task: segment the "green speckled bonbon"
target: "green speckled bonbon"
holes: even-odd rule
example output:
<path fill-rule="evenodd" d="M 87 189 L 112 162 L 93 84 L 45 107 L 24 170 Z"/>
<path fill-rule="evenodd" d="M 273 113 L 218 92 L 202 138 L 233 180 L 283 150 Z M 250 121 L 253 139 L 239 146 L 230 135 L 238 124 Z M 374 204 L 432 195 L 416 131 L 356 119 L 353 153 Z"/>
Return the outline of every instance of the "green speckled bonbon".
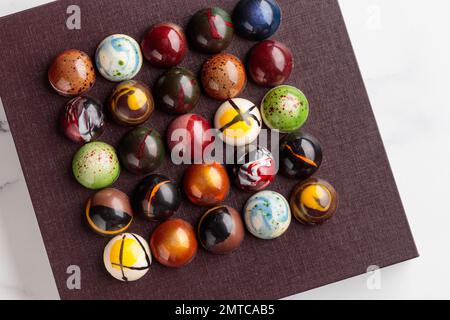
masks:
<path fill-rule="evenodd" d="M 111 146 L 103 142 L 93 142 L 87 144 L 80 148 L 73 158 L 72 167 L 73 173 L 76 179 L 80 184 L 89 189 L 101 189 L 111 186 L 118 178 L 120 174 L 120 164 L 115 149 Z"/>
<path fill-rule="evenodd" d="M 293 132 L 301 128 L 307 120 L 309 113 L 309 104 L 305 95 L 298 89 L 292 86 L 285 85 L 281 85 L 270 90 L 263 99 L 261 106 L 261 111 L 263 119 L 266 125 L 271 129 L 280 131 L 282 133 L 288 133 Z"/>

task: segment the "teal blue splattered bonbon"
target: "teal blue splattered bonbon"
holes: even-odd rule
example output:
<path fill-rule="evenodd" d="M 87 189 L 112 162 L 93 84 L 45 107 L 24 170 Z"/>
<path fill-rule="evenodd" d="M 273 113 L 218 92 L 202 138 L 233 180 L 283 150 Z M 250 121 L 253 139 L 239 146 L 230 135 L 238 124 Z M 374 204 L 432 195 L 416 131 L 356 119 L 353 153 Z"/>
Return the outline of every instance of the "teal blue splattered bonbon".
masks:
<path fill-rule="evenodd" d="M 245 206 L 244 213 L 245 223 L 248 231 L 258 238 L 268 240 L 277 238 L 284 234 L 288 228 L 291 222 L 291 214 L 289 205 L 284 196 L 276 192 L 270 191 L 262 191 L 252 196 L 247 202 Z"/>
<path fill-rule="evenodd" d="M 143 58 L 139 44 L 132 38 L 126 35 L 120 34 L 116 34 L 107 37 L 99 45 L 96 52 L 96 62 L 97 68 L 101 75 L 107 79 L 114 82 L 118 82 L 133 79 L 139 72 L 143 63 Z"/>

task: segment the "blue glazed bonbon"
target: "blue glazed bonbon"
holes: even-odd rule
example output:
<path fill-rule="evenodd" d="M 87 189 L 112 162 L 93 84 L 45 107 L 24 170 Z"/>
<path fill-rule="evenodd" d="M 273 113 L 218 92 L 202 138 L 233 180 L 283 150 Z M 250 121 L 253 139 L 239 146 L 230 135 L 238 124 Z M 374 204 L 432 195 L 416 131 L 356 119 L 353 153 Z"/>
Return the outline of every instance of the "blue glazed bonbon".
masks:
<path fill-rule="evenodd" d="M 120 34 L 114 34 L 104 39 L 100 44 L 97 49 L 95 57 L 97 68 L 101 75 L 107 79 L 114 82 L 118 82 L 134 78 L 139 72 L 143 63 L 143 58 L 139 44 L 132 38 L 126 35 Z"/>
<path fill-rule="evenodd" d="M 235 8 L 232 17 L 236 32 L 241 36 L 250 40 L 259 41 L 266 39 L 273 35 L 278 29 L 281 23 L 281 15 L 282 15 L 280 7 L 275 0 L 241 0 Z"/>
<path fill-rule="evenodd" d="M 288 228 L 291 222 L 291 213 L 289 205 L 286 199 L 279 193 L 272 191 L 261 191 L 250 198 L 245 205 L 244 212 L 245 223 L 248 231 L 258 238 L 268 240 L 277 238 L 284 234 Z"/>

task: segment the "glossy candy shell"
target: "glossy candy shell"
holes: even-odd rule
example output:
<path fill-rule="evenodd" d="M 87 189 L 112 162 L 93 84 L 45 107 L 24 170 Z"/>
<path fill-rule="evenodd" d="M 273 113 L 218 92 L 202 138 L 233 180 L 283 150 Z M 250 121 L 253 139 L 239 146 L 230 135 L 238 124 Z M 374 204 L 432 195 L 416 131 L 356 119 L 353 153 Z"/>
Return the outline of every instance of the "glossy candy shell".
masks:
<path fill-rule="evenodd" d="M 203 152 L 210 144 L 214 142 L 214 138 L 211 131 L 212 128 L 209 122 L 202 116 L 190 113 L 178 117 L 171 122 L 166 133 L 167 144 L 172 154 L 178 155 L 188 162 L 191 163 L 193 159 L 197 162 L 201 162 L 203 158 Z"/>
<path fill-rule="evenodd" d="M 199 10 L 191 19 L 187 28 L 187 35 L 193 48 L 204 53 L 217 53 L 226 49 L 230 44 L 233 38 L 234 30 L 230 15 L 224 10 L 220 8 L 215 7 L 213 8 L 207 8 Z"/>
<path fill-rule="evenodd" d="M 161 68 L 166 68 L 174 66 L 180 63 L 185 56 L 187 49 L 187 41 L 184 32 L 180 26 L 172 23 L 161 23 L 154 26 L 148 30 L 141 43 L 141 46 L 144 57 L 149 61 L 151 65 Z"/>
<path fill-rule="evenodd" d="M 280 170 L 283 175 L 289 178 L 304 180 L 310 177 L 320 168 L 322 161 L 322 149 L 319 142 L 316 138 L 309 134 L 298 132 L 290 133 L 282 139 L 280 145 Z"/>
<path fill-rule="evenodd" d="M 164 220 L 170 218 L 179 209 L 181 202 L 181 193 L 178 186 L 168 178 L 164 176 L 155 174 L 146 177 L 138 184 L 133 193 L 133 206 L 136 213 L 150 220 Z"/>
<path fill-rule="evenodd" d="M 97 192 L 89 198 L 86 204 L 85 211 L 86 219 L 89 226 L 95 233 L 105 236 L 113 236 L 125 232 L 131 224 L 133 220 L 133 213 L 130 201 L 127 195 L 121 191 L 112 188 L 108 188 Z"/>
<path fill-rule="evenodd" d="M 266 40 L 259 43 L 252 49 L 248 59 L 248 70 L 250 76 L 256 84 L 266 87 L 278 86 L 286 82 L 290 76 L 294 65 L 292 53 L 288 47 L 278 41 L 270 40 Z"/>
<path fill-rule="evenodd" d="M 283 235 L 287 230 L 291 222 L 291 214 L 289 204 L 285 198 L 279 193 L 271 191 L 262 191 L 250 197 L 246 204 L 244 211 L 245 223 L 248 231 L 258 238 L 266 240 L 269 240 L 277 238 Z"/>
<path fill-rule="evenodd" d="M 58 94 L 71 97 L 83 94 L 88 91 L 93 87 L 96 80 L 96 75 L 93 63 L 89 56 L 85 53 L 79 50 L 71 49 L 61 53 L 55 58 L 48 71 L 48 79 L 51 85 Z"/>
<path fill-rule="evenodd" d="M 148 86 L 142 82 L 133 80 L 125 81 L 117 85 L 110 98 L 108 105 L 110 114 L 117 124 L 125 126 L 136 126 L 145 123 L 151 116 L 154 110 L 154 102 L 152 94 Z"/>
<path fill-rule="evenodd" d="M 236 185 L 241 189 L 245 191 L 260 191 L 268 187 L 274 180 L 278 171 L 275 159 L 272 153 L 265 148 L 261 147 L 246 154 L 239 160 L 237 165 L 233 166 L 233 173 Z"/>
<path fill-rule="evenodd" d="M 334 216 L 338 208 L 339 201 L 337 192 L 331 184 L 324 180 L 315 178 L 312 178 L 304 182 L 298 184 L 293 191 L 290 200 L 290 204 L 293 215 L 301 223 L 309 225 L 317 225 L 326 222 Z"/>
<path fill-rule="evenodd" d="M 294 87 L 286 85 L 282 85 L 271 89 L 265 96 L 261 104 L 261 112 L 264 122 L 270 129 L 278 131 L 282 133 L 288 133 L 293 132 L 301 128 L 307 120 L 309 115 L 309 104 L 307 99 L 303 93 L 298 89 Z"/>
<path fill-rule="evenodd" d="M 118 150 L 118 154 L 122 164 L 129 172 L 136 174 L 147 174 L 153 172 L 161 166 L 165 158 L 165 147 L 160 135 L 156 130 L 143 127 L 137 127 L 128 133 L 121 141 Z"/>
<path fill-rule="evenodd" d="M 278 29 L 281 23 L 281 14 L 282 16 L 281 8 L 275 0 L 240 0 L 235 8 L 233 12 L 233 22 L 237 33 L 241 36 L 250 40 L 259 41 L 266 39 L 273 35 Z"/>
<path fill-rule="evenodd" d="M 224 254 L 232 252 L 239 248 L 244 239 L 245 230 L 239 213 L 235 209 L 228 206 L 220 206 L 211 209 L 204 213 L 200 220 L 197 228 L 199 241 L 206 250 L 215 254 Z"/>
<path fill-rule="evenodd" d="M 129 36 L 121 34 L 114 34 L 104 39 L 99 45 L 96 52 L 96 62 L 97 68 L 103 77 L 110 81 L 119 82 L 133 79 L 139 72 L 143 63 L 143 59 L 140 47 L 138 43 L 134 39 Z"/>
<path fill-rule="evenodd" d="M 192 111 L 198 103 L 201 95 L 201 92 L 199 84 L 194 74 L 187 69 L 175 67 L 168 71 L 159 78 L 153 89 L 156 105 L 160 110 L 170 114 L 183 114 Z"/>
<path fill-rule="evenodd" d="M 203 64 L 201 75 L 201 81 L 206 94 L 212 98 L 219 100 L 225 100 L 237 97 L 244 89 L 247 83 L 246 72 L 243 64 L 236 56 L 226 53 L 221 53 L 210 58 Z"/>
<path fill-rule="evenodd" d="M 140 235 L 129 233 L 125 233 L 116 236 L 116 237 L 110 240 L 104 250 L 103 259 L 106 270 L 116 279 L 125 282 L 136 281 L 143 277 L 148 271 L 152 262 L 152 257 L 148 243 Z"/>
<path fill-rule="evenodd" d="M 194 204 L 200 206 L 213 206 L 218 204 L 225 200 L 230 190 L 230 182 L 226 171 L 223 166 L 217 163 L 212 163 L 210 164 L 195 164 L 190 166 L 186 171 L 184 177 L 184 191 L 189 200 Z"/>
<path fill-rule="evenodd" d="M 230 145 L 240 147 L 250 144 L 256 140 L 261 132 L 262 124 L 261 114 L 258 107 L 250 101 L 242 98 L 236 98 L 228 100 L 221 105 L 216 112 L 214 122 L 215 128 L 220 131 L 218 135 L 226 144 Z"/>
<path fill-rule="evenodd" d="M 102 104 L 95 99 L 85 96 L 79 96 L 69 101 L 66 105 L 60 119 L 61 128 L 68 139 L 76 143 L 84 144 L 98 139 L 104 131 L 104 116 Z"/>

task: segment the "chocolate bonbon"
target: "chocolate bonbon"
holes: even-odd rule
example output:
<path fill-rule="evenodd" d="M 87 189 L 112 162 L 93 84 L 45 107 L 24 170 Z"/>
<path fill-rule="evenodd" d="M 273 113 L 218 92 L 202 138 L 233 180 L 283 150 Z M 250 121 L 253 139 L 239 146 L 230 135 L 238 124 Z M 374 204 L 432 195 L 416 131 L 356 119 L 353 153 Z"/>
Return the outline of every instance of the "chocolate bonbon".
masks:
<path fill-rule="evenodd" d="M 113 91 L 108 104 L 110 114 L 117 123 L 124 126 L 136 126 L 142 124 L 148 120 L 154 111 L 154 103 L 153 96 L 149 88 L 143 82 L 132 80 L 128 80 L 117 85 Z"/>
<path fill-rule="evenodd" d="M 96 62 L 97 68 L 101 75 L 108 80 L 115 82 L 119 82 L 133 79 L 139 72 L 143 63 L 143 59 L 140 47 L 138 43 L 134 39 L 127 35 L 121 34 L 115 34 L 105 38 L 99 45 L 96 52 Z"/>
<path fill-rule="evenodd" d="M 233 11 L 233 21 L 237 34 L 250 40 L 259 41 L 266 39 L 273 35 L 278 29 L 281 23 L 281 9 L 276 0 L 240 0 Z"/>
<path fill-rule="evenodd" d="M 172 219 L 164 222 L 157 227 L 151 235 L 150 246 L 156 260 L 164 266 L 174 268 L 180 268 L 186 265 L 192 261 L 197 253 L 198 245 L 194 229 L 189 223 L 181 219 Z"/>
<path fill-rule="evenodd" d="M 218 204 L 225 200 L 228 195 L 230 188 L 230 182 L 226 171 L 222 165 L 216 162 L 211 163 L 199 164 L 191 165 L 186 171 L 184 177 L 184 189 L 186 197 L 194 204 L 201 206 L 213 206 Z"/>
<path fill-rule="evenodd" d="M 72 164 L 73 175 L 81 185 L 89 189 L 101 189 L 111 186 L 118 178 L 120 174 L 120 164 L 115 149 L 110 145 L 103 142 L 95 141 L 84 145 L 78 150 L 73 159 Z"/>
<path fill-rule="evenodd" d="M 183 29 L 178 25 L 169 22 L 165 22 L 154 25 L 150 28 L 145 35 L 141 43 L 142 52 L 144 56 L 149 62 L 152 65 L 156 67 L 165 68 L 171 67 L 179 64 L 187 53 L 187 41 Z"/>
<path fill-rule="evenodd" d="M 240 98 L 233 98 L 235 99 L 230 99 L 223 103 L 216 112 L 214 122 L 215 127 L 219 132 L 219 137 L 226 143 L 230 145 L 239 147 L 247 145 L 255 141 L 260 133 L 262 126 L 262 122 L 261 115 L 257 106 L 252 102 L 248 100 Z"/>
<path fill-rule="evenodd" d="M 304 180 L 308 178 L 312 175 L 320 168 L 322 161 L 322 149 L 318 140 L 310 134 L 299 132 L 293 132 L 283 138 L 280 143 L 280 171 L 286 177 Z"/>
<path fill-rule="evenodd" d="M 60 124 L 63 131 L 67 138 L 68 138 L 74 142 L 82 144 L 93 141 L 99 138 L 104 131 L 105 123 L 103 108 L 101 103 L 96 99 L 86 96 L 79 96 L 69 101 L 66 105 L 60 119 Z"/>
<path fill-rule="evenodd" d="M 225 100 L 237 97 L 245 88 L 247 81 L 245 69 L 243 64 L 240 59 L 233 55 L 228 53 L 223 53 L 210 57 L 204 64 L 201 73 L 201 81 L 206 94 L 212 98 L 219 100 Z"/>
<path fill-rule="evenodd" d="M 223 9 L 216 7 L 209 7 L 211 8 L 200 9 L 191 19 L 187 28 L 187 34 L 191 44 L 196 50 L 206 53 L 217 53 L 226 49 L 230 44 L 233 38 L 234 30 L 230 15 Z"/>
<path fill-rule="evenodd" d="M 124 232 L 129 228 L 133 220 L 133 213 L 129 197 L 120 190 L 112 188 L 107 188 L 97 192 L 89 198 L 86 204 L 85 211 L 86 219 L 89 227 L 95 232 L 104 236 L 114 236 Z"/>
<path fill-rule="evenodd" d="M 104 250 L 103 259 L 106 270 L 115 278 L 118 280 L 126 282 L 135 281 L 143 277 L 149 270 L 152 260 L 150 249 L 147 241 L 137 234 L 129 233 L 126 233 L 118 235 L 109 241 Z"/>
<path fill-rule="evenodd" d="M 251 233 L 258 238 L 268 240 L 278 238 L 286 232 L 291 222 L 291 213 L 289 204 L 282 194 L 272 191 L 261 191 L 251 197 L 247 202 L 244 209 L 244 217 L 247 229 Z"/>
<path fill-rule="evenodd" d="M 332 218 L 336 213 L 338 206 L 338 195 L 334 187 L 325 180 L 316 178 L 311 178 L 297 185 L 292 192 L 290 199 L 290 206 L 293 214 L 296 219 L 303 224 L 314 225 L 321 224 Z"/>
<path fill-rule="evenodd" d="M 181 202 L 181 193 L 176 183 L 163 175 L 153 174 L 142 179 L 135 189 L 133 195 L 133 206 L 136 213 L 150 220 L 164 220 L 170 218 L 179 209 Z"/>
<path fill-rule="evenodd" d="M 167 142 L 171 155 L 172 160 L 174 160 L 174 156 L 178 156 L 184 162 L 202 162 L 205 149 L 212 144 L 215 140 L 211 125 L 205 118 L 197 114 L 189 113 L 175 118 L 170 124 L 167 130 L 166 135 Z"/>
<path fill-rule="evenodd" d="M 52 63 L 48 71 L 48 80 L 57 93 L 64 96 L 75 96 L 80 95 L 88 91 L 93 87 L 96 80 L 96 75 L 93 63 L 89 56 L 80 50 L 72 49 L 71 50 L 67 50 L 59 54 Z"/>
<path fill-rule="evenodd" d="M 163 164 L 165 157 L 165 147 L 162 139 L 159 133 L 154 129 L 141 126 L 133 129 L 124 136 L 120 142 L 118 149 L 118 155 L 123 166 L 130 172 L 136 174 L 148 174 L 156 170 Z"/>
<path fill-rule="evenodd" d="M 281 85 L 286 82 L 289 78 L 293 69 L 294 61 L 291 50 L 281 42 L 273 40 L 265 40 L 255 45 L 250 52 L 247 65 L 250 76 L 255 83 L 261 86 L 269 87 Z"/>
<path fill-rule="evenodd" d="M 242 220 L 239 213 L 234 208 L 227 206 L 219 206 L 207 210 L 200 219 L 198 226 L 198 238 L 203 247 L 208 251 L 215 254 L 224 254 L 232 252 L 239 248 L 244 239 L 245 232 Z"/>
<path fill-rule="evenodd" d="M 251 150 L 242 156 L 232 168 L 235 182 L 240 189 L 247 191 L 259 191 L 268 187 L 275 178 L 277 173 L 277 165 L 273 154 L 267 149 L 263 147 L 258 147 Z"/>
<path fill-rule="evenodd" d="M 201 94 L 200 86 L 194 74 L 186 68 L 174 67 L 162 75 L 155 84 L 153 90 L 155 99 L 155 103 L 158 109 L 170 114 L 184 114 L 190 112 L 195 108 L 199 101 Z"/>
<path fill-rule="evenodd" d="M 301 128 L 305 123 L 309 115 L 309 104 L 305 94 L 297 88 L 287 85 L 281 85 L 268 91 L 261 103 L 261 113 L 265 124 L 271 129 L 276 130 L 282 133 L 288 133 L 293 132 Z"/>

